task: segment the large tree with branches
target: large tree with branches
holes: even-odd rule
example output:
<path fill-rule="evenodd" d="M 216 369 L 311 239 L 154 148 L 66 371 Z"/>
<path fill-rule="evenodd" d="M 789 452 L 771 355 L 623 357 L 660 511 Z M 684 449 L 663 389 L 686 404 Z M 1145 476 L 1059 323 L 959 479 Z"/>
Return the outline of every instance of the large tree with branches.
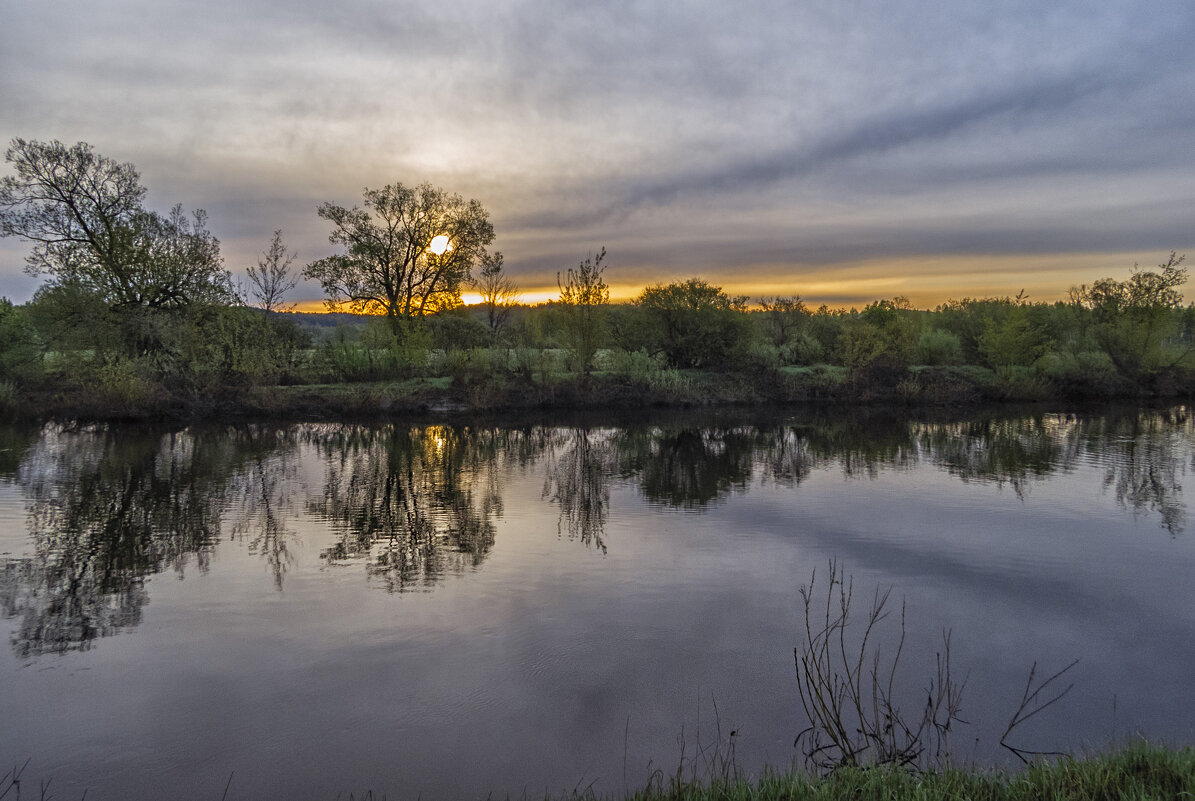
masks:
<path fill-rule="evenodd" d="M 51 284 L 79 287 L 114 307 L 180 308 L 198 301 L 231 299 L 230 280 L 222 265 L 218 240 L 207 230 L 205 213 L 200 210 L 189 216 L 177 205 L 165 216 L 145 209 L 142 204 L 146 191 L 134 166 L 96 154 L 90 145 L 81 142 L 69 147 L 58 141 L 42 142 L 14 139 L 4 157 L 15 167 L 15 174 L 0 179 L 0 236 L 15 236 L 34 244 L 26 260 L 28 273 L 49 275 Z"/>
<path fill-rule="evenodd" d="M 413 188 L 398 183 L 364 191 L 364 208 L 347 208 L 329 203 L 321 204 L 317 214 L 334 225 L 328 241 L 343 246 L 345 252 L 310 263 L 303 274 L 320 282 L 332 307 L 345 302 L 353 312 L 386 315 L 397 333 L 402 321 L 460 305 L 462 285 L 471 278 L 471 268 L 482 259 L 495 234 L 487 212 L 477 200 L 467 200 L 426 183 Z"/>

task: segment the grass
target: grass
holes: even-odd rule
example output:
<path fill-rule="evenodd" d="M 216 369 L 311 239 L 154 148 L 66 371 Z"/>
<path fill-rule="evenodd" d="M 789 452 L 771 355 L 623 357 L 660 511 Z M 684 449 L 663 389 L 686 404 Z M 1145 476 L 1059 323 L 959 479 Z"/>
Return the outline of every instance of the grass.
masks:
<path fill-rule="evenodd" d="M 787 773 L 767 772 L 756 778 L 746 778 L 735 768 L 722 765 L 711 780 L 685 779 L 681 772 L 666 778 L 661 774 L 644 788 L 626 794 L 599 795 L 588 789 L 559 797 L 561 801 L 863 801 L 870 799 L 889 801 L 1003 801 L 1112 801 L 1119 798 L 1134 801 L 1178 801 L 1195 798 L 1195 748 L 1178 749 L 1137 741 L 1111 753 L 1081 758 L 1064 757 L 1035 763 L 1020 771 L 949 768 L 926 772 L 909 770 L 890 765 L 867 767 L 844 766 L 824 777 L 797 771 Z M 18 801 L 23 798 L 44 801 L 55 796 L 48 781 L 20 780 L 25 767 L 19 765 L 0 777 L 0 801 Z M 222 796 L 213 796 L 213 800 L 236 801 L 240 797 L 231 776 Z M 355 801 L 383 801 L 389 797 L 371 792 L 346 797 Z"/>
<path fill-rule="evenodd" d="M 1036 763 L 1018 772 L 949 768 L 928 772 L 911 771 L 893 766 L 843 767 L 822 778 L 803 772 L 779 773 L 769 772 L 755 779 L 720 777 L 710 781 L 658 781 L 627 796 L 573 795 L 572 799 L 625 798 L 629 801 L 843 801 L 850 799 L 884 799 L 888 801 L 957 801 L 1026 801 L 1044 799 L 1055 801 L 1099 801 L 1117 799 L 1195 799 L 1195 748 L 1173 749 L 1141 742 L 1108 754 L 1078 759 L 1068 757 Z"/>

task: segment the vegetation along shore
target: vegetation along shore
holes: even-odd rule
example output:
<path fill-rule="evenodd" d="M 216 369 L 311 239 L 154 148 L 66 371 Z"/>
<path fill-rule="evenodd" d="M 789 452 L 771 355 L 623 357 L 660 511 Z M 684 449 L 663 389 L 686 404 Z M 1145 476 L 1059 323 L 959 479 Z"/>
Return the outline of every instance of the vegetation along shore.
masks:
<path fill-rule="evenodd" d="M 202 211 L 186 214 L 180 204 L 165 216 L 142 207 L 145 191 L 135 167 L 99 156 L 87 145 L 16 140 L 5 154 L 15 173 L 0 180 L 0 234 L 28 241 L 27 270 L 46 279 L 31 301 L 20 306 L 0 298 L 0 408 L 9 415 L 102 418 L 207 417 L 262 414 L 301 417 L 519 409 L 806 403 L 930 405 L 1002 401 L 1176 398 L 1195 392 L 1195 308 L 1183 305 L 1184 256 L 1172 252 L 1158 267 L 1073 288 L 1066 301 L 1040 302 L 1021 296 L 955 299 L 931 310 L 913 308 L 905 297 L 878 299 L 860 309 L 808 308 L 799 297 L 739 298 L 700 278 L 648 286 L 632 303 L 610 304 L 604 249 L 558 275 L 560 298 L 537 306 L 524 305 L 499 253 L 488 249 L 495 235 L 482 205 L 426 184 L 412 188 L 397 183 L 364 192 L 362 208 L 324 203 L 316 213 L 331 226 L 330 241 L 342 251 L 298 269 L 279 232 L 239 279 L 226 269 Z M 284 300 L 301 275 L 320 284 L 336 314 L 294 314 Z M 465 307 L 463 289 L 479 292 L 482 303 Z"/>
<path fill-rule="evenodd" d="M 615 795 L 600 795 L 581 789 L 554 797 L 571 801 L 611 799 L 630 801 L 836 801 L 850 799 L 884 799 L 888 801 L 955 801 L 962 798 L 972 801 L 1109 801 L 1128 799 L 1167 801 L 1195 796 L 1195 749 L 1176 749 L 1140 742 L 1101 755 L 1041 761 L 1017 772 L 955 768 L 926 772 L 913 772 L 892 766 L 872 767 L 843 767 L 824 777 L 805 772 L 768 772 L 751 779 L 732 769 L 710 777 L 698 778 L 685 770 L 673 775 L 658 774 L 647 786 Z M 0 798 L 24 784 L 34 793 L 39 788 L 28 763 L 0 776 Z M 376 791 L 342 794 L 337 797 L 370 801 L 405 797 Z M 213 791 L 213 799 L 237 800 L 235 772 L 222 790 Z M 42 779 L 42 799 L 50 785 Z"/>

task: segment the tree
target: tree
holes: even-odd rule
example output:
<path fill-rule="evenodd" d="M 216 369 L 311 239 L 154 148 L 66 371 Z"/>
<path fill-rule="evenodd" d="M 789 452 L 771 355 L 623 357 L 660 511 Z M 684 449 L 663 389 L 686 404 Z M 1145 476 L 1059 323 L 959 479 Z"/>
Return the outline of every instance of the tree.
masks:
<path fill-rule="evenodd" d="M 720 288 L 696 277 L 685 281 L 647 287 L 636 301 L 646 317 L 652 350 L 664 353 L 670 364 L 682 368 L 698 368 L 722 365 L 729 361 L 732 351 L 745 338 L 748 321 L 744 313 L 746 298 L 730 297 Z"/>
<path fill-rule="evenodd" d="M 323 203 L 317 214 L 334 225 L 328 241 L 343 246 L 346 252 L 310 263 L 302 275 L 319 281 L 328 297 L 329 307 L 345 300 L 353 312 L 386 315 L 396 335 L 406 320 L 460 305 L 460 290 L 495 235 L 487 212 L 477 200 L 466 200 L 426 183 L 411 189 L 397 182 L 375 190 L 364 190 L 364 209 Z M 436 237 L 446 237 L 446 249 L 438 253 L 430 247 Z"/>
<path fill-rule="evenodd" d="M 26 262 L 29 274 L 50 274 L 53 283 L 78 285 L 114 307 L 176 308 L 207 300 L 225 301 L 231 297 L 229 276 L 222 266 L 218 240 L 206 229 L 206 214 L 198 209 L 189 219 L 178 204 L 166 217 L 142 208 L 145 191 L 135 167 L 95 154 L 90 145 L 81 142 L 69 147 L 57 141 L 47 143 L 14 139 L 5 156 L 17 173 L 0 181 L 0 236 L 17 236 L 35 245 Z"/>
<path fill-rule="evenodd" d="M 766 298 L 761 300 L 761 307 L 772 344 L 780 348 L 793 341 L 805 328 L 811 314 L 799 296 L 794 297 L 778 297 L 770 301 Z"/>
<path fill-rule="evenodd" d="M 250 293 L 257 301 L 266 316 L 280 308 L 283 296 L 297 285 L 298 276 L 291 274 L 290 267 L 296 257 L 282 242 L 282 233 L 280 229 L 275 231 L 270 245 L 256 265 L 247 267 L 248 277 L 251 283 Z"/>
<path fill-rule="evenodd" d="M 1049 310 L 1045 307 L 1021 304 L 1013 307 L 999 321 L 988 320 L 984 334 L 978 340 L 978 350 L 987 365 L 992 367 L 1031 366 L 1050 350 L 1052 339 L 1039 318 L 1043 315 L 1037 310 Z"/>
<path fill-rule="evenodd" d="M 512 305 L 518 300 L 519 293 L 515 284 L 503 270 L 503 256 L 501 252 L 485 253 L 482 259 L 480 273 L 476 284 L 482 298 L 482 305 L 485 309 L 487 322 L 491 333 L 495 337 L 499 336 L 509 320 Z"/>
<path fill-rule="evenodd" d="M 604 308 L 609 302 L 609 289 L 602 276 L 606 251 L 604 246 L 597 256 L 588 258 L 575 269 L 570 268 L 563 279 L 558 271 L 557 277 L 563 314 L 564 332 L 574 359 L 575 368 L 588 376 L 591 370 L 591 363 L 602 338 L 604 325 Z"/>
<path fill-rule="evenodd" d="M 844 325 L 840 346 L 844 365 L 853 370 L 876 370 L 901 374 L 911 361 L 919 332 L 918 323 L 908 299 L 900 296 L 890 299 L 882 299 L 867 305 L 859 314 Z"/>
<path fill-rule="evenodd" d="M 1125 281 L 1117 281 L 1111 278 L 1100 279 L 1090 287 L 1082 286 L 1071 295 L 1092 314 L 1093 330 L 1097 342 L 1123 376 L 1136 379 L 1167 364 L 1176 364 L 1190 348 L 1171 348 L 1167 354 L 1168 339 L 1177 332 L 1182 304 L 1181 286 L 1187 281 L 1187 270 L 1181 266 L 1186 259 L 1172 251 L 1167 261 L 1159 266 L 1159 272 L 1141 270 L 1135 265 L 1131 277 Z"/>

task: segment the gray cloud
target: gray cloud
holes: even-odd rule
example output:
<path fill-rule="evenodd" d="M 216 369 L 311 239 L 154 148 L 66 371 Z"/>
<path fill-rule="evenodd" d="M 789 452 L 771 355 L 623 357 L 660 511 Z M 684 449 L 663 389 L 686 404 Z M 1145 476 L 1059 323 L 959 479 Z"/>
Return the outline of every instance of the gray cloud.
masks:
<path fill-rule="evenodd" d="M 9 3 L 0 40 L 0 136 L 90 141 L 101 152 L 139 165 L 155 205 L 206 206 L 231 266 L 244 266 L 280 226 L 306 258 L 329 251 L 315 207 L 322 200 L 352 203 L 365 185 L 430 180 L 486 203 L 515 276 L 539 282 L 601 245 L 637 271 L 699 269 L 712 277 L 745 275 L 753 271 L 922 254 L 1166 250 L 1195 245 L 1195 107 L 1185 99 L 1195 95 L 1195 8 L 1184 2 L 942 4 L 912 0 L 877 4 L 577 2 L 435 3 L 366 0 L 307 6 L 273 0 L 256 3 Z M 0 242 L 0 273 L 19 269 L 21 246 Z M 21 294 L 24 279 L 0 277 L 0 290 Z"/>

